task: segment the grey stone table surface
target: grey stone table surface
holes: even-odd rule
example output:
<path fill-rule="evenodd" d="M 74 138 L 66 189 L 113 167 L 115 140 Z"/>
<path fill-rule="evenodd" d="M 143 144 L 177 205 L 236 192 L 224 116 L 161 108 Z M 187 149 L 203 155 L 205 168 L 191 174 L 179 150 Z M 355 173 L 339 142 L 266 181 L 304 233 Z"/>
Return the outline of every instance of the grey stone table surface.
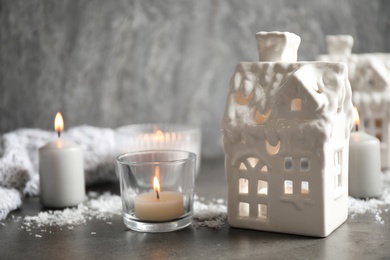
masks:
<path fill-rule="evenodd" d="M 349 218 L 345 223 L 326 238 L 316 238 L 232 228 L 227 224 L 222 228 L 217 230 L 203 227 L 197 228 L 191 226 L 179 231 L 168 233 L 139 233 L 126 229 L 120 216 L 116 216 L 110 219 L 111 225 L 107 225 L 103 220 L 88 220 L 85 225 L 75 226 L 73 230 L 56 226 L 44 228 L 51 231 L 50 235 L 36 237 L 21 229 L 21 223 L 12 221 L 12 216 L 37 215 L 41 209 L 38 198 L 29 198 L 24 201 L 21 209 L 11 213 L 9 218 L 0 225 L 0 259 L 288 259 L 390 259 L 390 212 L 383 208 L 381 216 L 383 224 L 376 221 L 374 212 L 357 215 L 353 218 Z M 196 190 L 199 195 L 208 198 L 226 198 L 227 191 L 222 160 L 204 160 L 196 184 Z M 109 186 L 114 192 L 120 192 L 116 183 Z"/>

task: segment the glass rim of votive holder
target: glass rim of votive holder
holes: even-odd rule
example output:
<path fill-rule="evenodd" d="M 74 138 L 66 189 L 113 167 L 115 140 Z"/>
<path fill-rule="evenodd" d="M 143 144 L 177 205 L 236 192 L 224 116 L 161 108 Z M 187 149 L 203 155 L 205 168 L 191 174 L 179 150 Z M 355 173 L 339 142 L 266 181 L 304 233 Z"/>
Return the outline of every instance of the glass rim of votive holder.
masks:
<path fill-rule="evenodd" d="M 128 153 L 121 154 L 116 157 L 116 161 L 121 164 L 133 165 L 146 164 L 150 164 L 150 165 L 162 163 L 166 164 L 170 163 L 174 163 L 174 164 L 178 163 L 183 162 L 183 163 L 189 160 L 194 159 L 196 160 L 196 154 L 192 152 L 183 150 L 141 150 L 143 151 L 126 152 Z M 134 155 L 156 154 L 157 153 L 164 154 L 173 153 L 177 153 L 175 154 L 181 153 L 187 155 L 177 159 L 162 160 L 158 160 L 134 161 L 125 161 L 123 160 L 124 158 L 129 159 L 129 156 Z"/>
<path fill-rule="evenodd" d="M 152 133 L 156 130 L 160 130 L 164 132 L 175 132 L 180 133 L 184 132 L 189 133 L 201 133 L 200 128 L 200 126 L 194 125 L 189 124 L 189 125 L 185 124 L 165 123 L 146 123 L 144 124 L 132 124 L 126 125 L 116 128 L 116 130 L 120 133 L 127 133 L 130 131 L 136 134 L 141 133 L 146 133 L 144 132 L 146 129 L 150 129 L 150 133 Z M 139 131 L 134 131 L 134 130 L 138 130 Z"/>

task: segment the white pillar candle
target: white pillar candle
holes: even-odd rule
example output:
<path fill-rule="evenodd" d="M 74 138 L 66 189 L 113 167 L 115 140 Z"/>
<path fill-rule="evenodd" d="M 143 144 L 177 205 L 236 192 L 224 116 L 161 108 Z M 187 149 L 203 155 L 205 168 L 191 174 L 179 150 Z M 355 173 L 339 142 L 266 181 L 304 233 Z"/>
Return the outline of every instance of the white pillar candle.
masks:
<path fill-rule="evenodd" d="M 352 132 L 351 134 L 349 148 L 349 195 L 360 198 L 373 197 L 377 197 L 381 195 L 381 179 L 380 144 L 379 140 L 376 138 L 363 132 Z"/>
<path fill-rule="evenodd" d="M 56 208 L 60 208 L 77 205 L 85 199 L 85 182 L 83 166 L 83 159 L 82 150 L 80 146 L 73 142 L 59 137 L 58 139 L 47 144 L 39 149 L 39 164 L 40 186 L 40 196 L 41 204 L 44 206 Z M 55 126 L 56 132 L 61 132 L 63 128 L 63 120 L 62 123 L 62 127 Z M 63 117 L 57 114 L 56 121 L 57 123 L 57 117 Z"/>
<path fill-rule="evenodd" d="M 357 131 L 351 133 L 349 147 L 349 195 L 358 198 L 377 197 L 381 195 L 381 172 L 380 149 L 380 143 L 378 139 L 366 133 Z M 355 125 L 359 125 L 359 120 L 357 110 L 355 110 Z"/>

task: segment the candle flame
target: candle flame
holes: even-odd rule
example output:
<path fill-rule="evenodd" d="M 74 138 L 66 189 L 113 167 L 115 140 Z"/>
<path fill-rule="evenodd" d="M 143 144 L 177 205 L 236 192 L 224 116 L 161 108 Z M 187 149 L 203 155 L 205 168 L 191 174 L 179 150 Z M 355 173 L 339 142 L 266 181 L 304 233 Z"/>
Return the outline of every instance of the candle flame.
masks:
<path fill-rule="evenodd" d="M 153 183 L 154 181 L 154 189 L 156 192 L 160 192 L 160 186 L 158 178 L 155 176 L 154 179 Z"/>
<path fill-rule="evenodd" d="M 164 131 L 162 131 L 157 128 L 154 131 L 155 140 L 157 141 L 161 141 L 163 142 L 165 138 L 165 134 L 162 132 Z"/>
<path fill-rule="evenodd" d="M 64 129 L 64 121 L 61 113 L 59 112 L 58 111 L 55 117 L 54 124 L 54 130 L 58 133 L 62 132 Z"/>
<path fill-rule="evenodd" d="M 160 192 L 160 185 L 159 181 L 160 175 L 160 168 L 161 167 L 157 166 L 155 168 L 155 176 L 153 182 L 154 192 L 155 190 L 157 194 L 158 193 Z"/>
<path fill-rule="evenodd" d="M 154 190 L 156 193 L 157 199 L 159 199 L 160 187 L 159 178 L 158 180 L 157 176 L 155 176 L 153 182 Z"/>
<path fill-rule="evenodd" d="M 360 123 L 360 119 L 358 110 L 357 110 L 356 106 L 354 106 L 353 111 L 353 122 L 356 129 L 357 129 Z"/>

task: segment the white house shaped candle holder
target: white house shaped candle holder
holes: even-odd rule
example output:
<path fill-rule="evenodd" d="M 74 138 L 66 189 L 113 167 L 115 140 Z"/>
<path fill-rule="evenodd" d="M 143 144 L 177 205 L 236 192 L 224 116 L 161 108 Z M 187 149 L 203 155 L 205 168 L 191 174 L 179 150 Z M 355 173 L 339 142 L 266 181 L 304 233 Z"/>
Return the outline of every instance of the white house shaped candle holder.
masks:
<path fill-rule="evenodd" d="M 261 32 L 256 34 L 260 56 L 260 62 L 243 62 L 237 65 L 236 70 L 231 80 L 222 127 L 225 156 L 225 167 L 228 184 L 228 221 L 231 226 L 259 230 L 323 237 L 328 235 L 346 220 L 348 212 L 348 144 L 352 121 L 351 89 L 347 76 L 346 64 L 335 62 L 296 62 L 297 52 L 301 37 L 291 33 L 273 32 Z"/>
<path fill-rule="evenodd" d="M 381 168 L 390 168 L 390 54 L 382 53 L 351 54 L 353 43 L 353 38 L 349 35 L 333 35 L 326 37 L 328 51 L 329 55 L 321 55 L 317 58 L 323 61 L 327 60 L 334 61 L 341 61 L 347 63 L 349 72 L 349 78 L 353 92 L 353 103 L 358 108 L 361 121 L 364 127 L 364 131 L 378 138 L 380 142 L 381 156 Z"/>

